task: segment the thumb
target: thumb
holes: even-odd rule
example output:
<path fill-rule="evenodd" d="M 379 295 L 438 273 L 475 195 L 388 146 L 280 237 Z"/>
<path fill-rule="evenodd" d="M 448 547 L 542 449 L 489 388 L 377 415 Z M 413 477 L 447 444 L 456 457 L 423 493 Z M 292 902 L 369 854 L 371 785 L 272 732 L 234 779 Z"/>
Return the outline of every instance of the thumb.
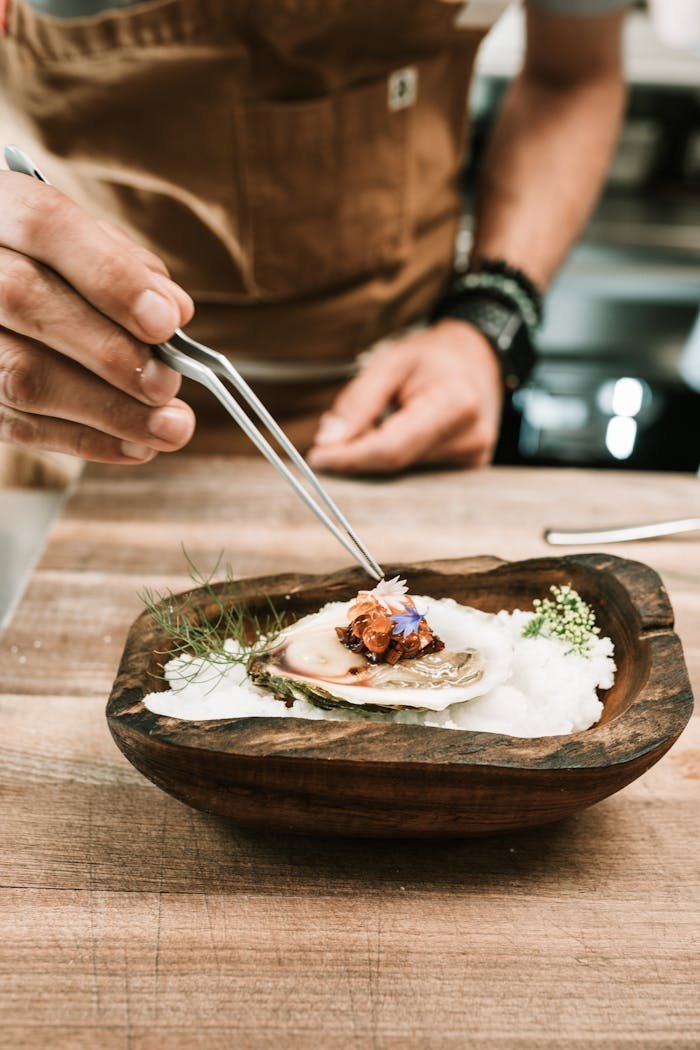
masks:
<path fill-rule="evenodd" d="M 351 440 L 372 428 L 390 405 L 394 396 L 401 387 L 411 367 L 409 353 L 401 353 L 400 344 L 394 343 L 377 352 L 368 362 L 358 376 L 349 382 L 340 393 L 330 409 L 321 418 L 319 428 L 314 440 L 315 446 L 328 445 Z"/>

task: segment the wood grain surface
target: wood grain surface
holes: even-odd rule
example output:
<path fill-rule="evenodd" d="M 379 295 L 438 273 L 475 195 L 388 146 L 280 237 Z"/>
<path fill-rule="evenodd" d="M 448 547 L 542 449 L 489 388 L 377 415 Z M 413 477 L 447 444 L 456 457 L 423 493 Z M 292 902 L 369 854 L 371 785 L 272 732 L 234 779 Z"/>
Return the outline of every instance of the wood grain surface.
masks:
<path fill-rule="evenodd" d="M 697 714 L 672 750 L 649 772 L 609 800 L 554 826 L 465 842 L 314 839 L 242 831 L 181 805 L 145 781 L 122 757 L 110 738 L 103 712 L 128 628 L 139 612 L 143 585 L 183 590 L 190 585 L 180 544 L 206 572 L 222 552 L 241 575 L 335 570 L 346 559 L 264 465 L 252 460 L 160 458 L 142 470 L 90 467 L 64 513 L 0 647 L 0 800 L 0 1048 L 68 1050 L 221 1050 L 235 1048 L 504 1048 L 695 1048 L 700 1028 L 698 981 L 700 723 Z M 334 481 L 330 486 L 378 557 L 389 562 L 488 554 L 513 559 L 549 555 L 540 535 L 544 525 L 614 524 L 699 514 L 700 483 L 689 476 L 497 469 L 475 473 L 428 473 L 385 482 Z M 669 592 L 695 692 L 700 688 L 700 549 L 696 536 L 607 547 L 608 552 L 645 562 L 660 573 Z"/>

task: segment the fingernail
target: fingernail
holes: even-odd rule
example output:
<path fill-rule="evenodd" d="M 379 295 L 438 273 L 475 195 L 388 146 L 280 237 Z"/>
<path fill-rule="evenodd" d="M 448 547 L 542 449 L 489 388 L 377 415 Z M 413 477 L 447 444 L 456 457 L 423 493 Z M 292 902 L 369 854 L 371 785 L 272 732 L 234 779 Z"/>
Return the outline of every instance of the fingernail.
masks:
<path fill-rule="evenodd" d="M 167 407 L 156 410 L 150 414 L 148 426 L 151 434 L 160 440 L 177 445 L 184 444 L 192 434 L 192 418 L 189 413 L 181 409 L 172 407 Z"/>
<path fill-rule="evenodd" d="M 154 455 L 154 450 L 144 445 L 127 441 L 121 441 L 121 451 L 124 456 L 135 460 L 142 461 Z"/>
<path fill-rule="evenodd" d="M 151 358 L 139 373 L 141 389 L 147 398 L 154 402 L 167 402 L 177 393 L 181 381 L 179 375 L 161 361 L 155 358 Z"/>
<path fill-rule="evenodd" d="M 134 305 L 133 315 L 143 330 L 152 339 L 156 341 L 168 338 L 178 326 L 179 320 L 179 311 L 177 305 L 157 292 L 147 289 L 139 295 Z"/>
<path fill-rule="evenodd" d="M 176 300 L 181 306 L 185 308 L 185 314 L 189 317 L 194 313 L 195 305 L 191 296 L 179 285 L 164 275 L 155 273 L 153 279 L 165 295 Z"/>
<path fill-rule="evenodd" d="M 329 415 L 321 417 L 320 424 L 315 439 L 315 443 L 319 445 L 335 443 L 344 439 L 350 431 L 350 426 L 345 420 L 340 417 Z"/>

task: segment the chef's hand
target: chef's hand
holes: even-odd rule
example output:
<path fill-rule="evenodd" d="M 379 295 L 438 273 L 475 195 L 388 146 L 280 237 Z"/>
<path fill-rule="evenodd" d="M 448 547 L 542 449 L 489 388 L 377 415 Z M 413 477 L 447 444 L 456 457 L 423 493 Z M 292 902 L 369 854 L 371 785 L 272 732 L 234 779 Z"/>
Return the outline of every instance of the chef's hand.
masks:
<path fill-rule="evenodd" d="M 56 189 L 14 172 L 0 172 L 0 440 L 40 449 L 68 452 L 86 459 L 114 463 L 144 462 L 160 451 L 173 451 L 188 442 L 195 426 L 191 408 L 175 397 L 181 383 L 179 375 L 154 358 L 148 344 L 164 341 L 192 317 L 193 305 L 188 295 L 168 278 L 164 263 L 116 228 L 96 221 Z"/>
<path fill-rule="evenodd" d="M 307 460 L 314 469 L 354 473 L 396 472 L 414 464 L 449 464 L 480 467 L 490 462 L 498 436 L 502 403 L 502 382 L 500 366 L 489 343 L 479 331 L 467 323 L 446 319 L 423 331 L 403 337 L 377 351 L 360 374 L 346 386 L 322 421 Z"/>

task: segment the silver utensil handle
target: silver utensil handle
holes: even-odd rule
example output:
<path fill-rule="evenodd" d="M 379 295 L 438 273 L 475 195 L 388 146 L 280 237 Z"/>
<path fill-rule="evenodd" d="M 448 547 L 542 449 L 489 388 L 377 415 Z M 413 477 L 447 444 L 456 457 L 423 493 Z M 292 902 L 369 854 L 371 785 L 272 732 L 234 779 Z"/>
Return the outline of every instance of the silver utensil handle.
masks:
<path fill-rule="evenodd" d="M 602 529 L 571 530 L 567 529 L 546 529 L 544 533 L 545 540 L 552 545 L 568 545 L 622 542 L 649 539 L 700 530 L 700 518 L 689 518 L 642 525 L 624 526 Z"/>
<path fill-rule="evenodd" d="M 49 185 L 48 180 L 38 168 L 33 163 L 26 153 L 18 147 L 14 145 L 8 145 L 4 152 L 5 160 L 10 170 L 19 173 L 25 174 Z"/>
<path fill-rule="evenodd" d="M 279 455 L 259 431 L 210 367 L 192 359 L 184 352 L 165 342 L 154 347 L 161 359 L 185 376 L 204 385 L 220 402 L 241 429 L 261 453 L 276 469 L 299 497 L 334 536 L 343 547 L 373 579 L 381 579 L 382 575 L 339 529 L 290 471 Z"/>
<path fill-rule="evenodd" d="M 179 329 L 168 345 L 179 349 L 208 367 L 219 376 L 226 379 L 253 410 L 268 430 L 274 437 L 306 480 L 311 484 L 324 504 L 334 517 L 338 521 L 371 566 L 377 579 L 381 579 L 383 575 L 381 568 L 363 543 L 342 512 L 303 457 L 246 381 L 224 355 L 205 346 L 192 339 Z"/>

